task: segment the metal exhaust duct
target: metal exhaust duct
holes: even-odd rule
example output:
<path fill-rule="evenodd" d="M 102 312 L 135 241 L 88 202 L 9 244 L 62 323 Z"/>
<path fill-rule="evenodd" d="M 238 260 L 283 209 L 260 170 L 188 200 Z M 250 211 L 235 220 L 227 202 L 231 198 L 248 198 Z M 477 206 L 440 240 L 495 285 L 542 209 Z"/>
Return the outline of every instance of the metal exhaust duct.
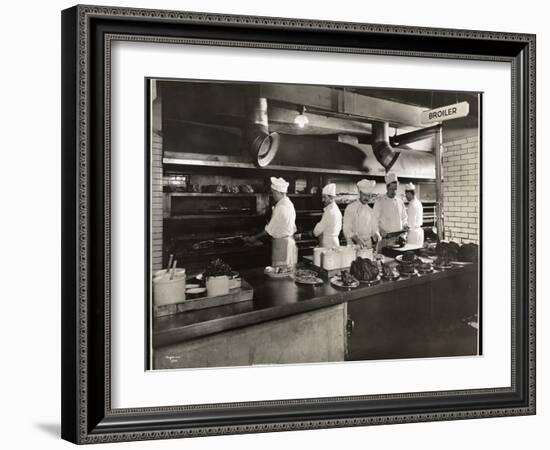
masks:
<path fill-rule="evenodd" d="M 279 133 L 274 132 L 269 134 L 268 121 L 268 113 L 267 98 L 249 98 L 247 106 L 247 123 L 244 131 L 245 147 L 254 159 L 254 163 L 260 167 L 264 167 L 270 164 L 275 157 L 278 151 L 280 139 Z"/>
<path fill-rule="evenodd" d="M 435 158 L 433 153 L 428 151 L 421 151 L 408 149 L 401 152 L 399 157 L 391 168 L 401 177 L 420 179 L 435 180 Z M 371 145 L 359 143 L 360 144 L 348 144 L 356 149 L 361 151 L 365 158 L 361 169 L 374 176 L 384 176 L 386 171 L 376 159 Z"/>
<path fill-rule="evenodd" d="M 394 151 L 389 142 L 389 124 L 386 122 L 373 122 L 372 127 L 372 146 L 374 155 L 376 159 L 384 168 L 388 172 L 396 162 L 400 154 L 399 152 Z"/>
<path fill-rule="evenodd" d="M 402 146 L 424 139 L 434 136 L 437 131 L 441 130 L 441 125 L 437 125 L 420 129 L 410 132 L 395 136 L 390 137 L 390 145 L 393 147 L 398 147 Z"/>

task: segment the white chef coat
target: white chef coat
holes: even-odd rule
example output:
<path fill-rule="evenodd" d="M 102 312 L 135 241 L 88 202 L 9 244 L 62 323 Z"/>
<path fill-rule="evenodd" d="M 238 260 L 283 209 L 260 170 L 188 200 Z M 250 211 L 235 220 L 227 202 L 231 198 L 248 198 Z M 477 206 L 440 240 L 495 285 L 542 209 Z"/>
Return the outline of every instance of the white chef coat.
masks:
<path fill-rule="evenodd" d="M 378 232 L 378 227 L 377 218 L 374 211 L 368 204 L 364 205 L 358 200 L 357 200 L 347 206 L 344 213 L 343 224 L 343 228 L 344 234 L 347 240 L 348 244 L 353 244 L 352 237 L 356 236 L 365 241 L 368 248 L 371 248 L 371 237 L 376 235 Z"/>
<path fill-rule="evenodd" d="M 407 212 L 403 201 L 399 197 L 390 198 L 386 195 L 383 195 L 376 200 L 373 208 L 378 220 L 378 227 L 382 232 L 389 233 L 402 230 L 405 225 L 408 225 L 408 221 Z"/>
<path fill-rule="evenodd" d="M 407 208 L 408 222 L 410 228 L 407 234 L 407 243 L 409 244 L 422 246 L 424 242 L 424 231 L 421 227 L 423 223 L 423 207 L 421 202 L 417 198 L 413 198 L 409 203 Z"/>
<path fill-rule="evenodd" d="M 266 225 L 265 230 L 272 238 L 272 266 L 287 266 L 296 264 L 298 255 L 296 245 L 293 236 L 297 229 L 295 224 L 296 214 L 294 206 L 287 196 L 278 201 L 273 210 L 270 222 Z"/>
<path fill-rule="evenodd" d="M 271 219 L 264 229 L 272 238 L 280 238 L 293 236 L 297 229 L 295 224 L 296 214 L 294 206 L 288 197 L 285 197 L 278 201 L 273 210 Z"/>
<path fill-rule="evenodd" d="M 328 248 L 332 248 L 339 247 L 339 241 L 338 237 L 342 228 L 342 214 L 337 204 L 333 201 L 323 209 L 324 211 L 320 222 L 317 223 L 312 233 L 317 237 L 321 234 L 321 247 Z"/>

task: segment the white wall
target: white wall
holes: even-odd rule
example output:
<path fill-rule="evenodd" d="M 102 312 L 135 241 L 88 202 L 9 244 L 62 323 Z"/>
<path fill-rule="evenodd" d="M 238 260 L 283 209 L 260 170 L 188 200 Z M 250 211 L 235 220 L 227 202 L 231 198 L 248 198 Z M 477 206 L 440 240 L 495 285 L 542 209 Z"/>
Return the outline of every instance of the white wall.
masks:
<path fill-rule="evenodd" d="M 2 197 L 1 234 L 2 288 L 1 303 L 2 381 L 0 385 L 0 400 L 2 415 L 0 439 L 3 448 L 67 448 L 71 445 L 59 439 L 60 367 L 60 180 L 60 10 L 73 5 L 70 1 L 55 0 L 47 2 L 9 2 L 2 5 L 2 59 L 2 139 L 0 143 L 0 190 Z M 550 79 L 549 63 L 550 33 L 542 2 L 532 0 L 518 1 L 484 2 L 467 0 L 452 2 L 394 0 L 390 3 L 341 0 L 332 2 L 285 0 L 266 2 L 238 0 L 178 0 L 108 0 L 105 4 L 112 5 L 326 19 L 441 27 L 452 27 L 538 33 L 538 134 L 539 142 L 538 171 L 542 176 L 549 165 L 545 144 L 550 138 L 546 125 L 550 120 L 547 104 L 550 99 L 548 85 L 543 81 Z M 448 449 L 541 447 L 536 441 L 548 441 L 547 428 L 550 423 L 548 373 L 550 333 L 544 323 L 549 315 L 547 283 L 539 289 L 538 370 L 538 416 L 376 427 L 206 438 L 190 440 L 117 444 L 119 448 L 173 448 L 184 446 L 194 449 L 218 447 L 233 449 L 315 447 L 319 448 L 350 447 L 433 449 L 444 447 Z M 539 232 L 539 279 L 543 278 L 549 267 L 543 248 L 549 249 L 546 238 Z M 539 231 L 545 226 L 549 217 L 543 190 L 539 187 Z"/>

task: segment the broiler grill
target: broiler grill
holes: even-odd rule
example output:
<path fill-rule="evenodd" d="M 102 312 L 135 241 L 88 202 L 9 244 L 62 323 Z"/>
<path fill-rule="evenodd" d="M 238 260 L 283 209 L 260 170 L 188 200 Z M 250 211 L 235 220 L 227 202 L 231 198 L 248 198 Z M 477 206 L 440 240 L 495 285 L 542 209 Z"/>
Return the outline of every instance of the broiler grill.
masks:
<path fill-rule="evenodd" d="M 178 265 L 185 267 L 190 271 L 203 269 L 210 260 L 220 258 L 237 269 L 267 264 L 266 258 L 268 251 L 262 246 L 246 246 L 242 237 L 262 228 L 265 224 L 265 216 L 258 213 L 258 194 L 173 193 L 168 195 L 168 213 L 164 220 L 164 260 L 171 253 L 178 261 Z"/>

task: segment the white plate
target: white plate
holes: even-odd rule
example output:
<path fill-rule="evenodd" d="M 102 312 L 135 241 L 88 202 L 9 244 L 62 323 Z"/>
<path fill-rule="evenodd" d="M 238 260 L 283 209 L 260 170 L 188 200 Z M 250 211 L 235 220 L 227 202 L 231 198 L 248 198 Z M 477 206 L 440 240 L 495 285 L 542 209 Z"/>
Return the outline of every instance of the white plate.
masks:
<path fill-rule="evenodd" d="M 324 283 L 324 282 L 321 278 L 317 277 L 308 277 L 304 278 L 295 278 L 295 282 L 299 284 L 310 285 L 319 285 Z"/>
<path fill-rule="evenodd" d="M 354 284 L 350 285 L 344 285 L 341 280 L 341 278 L 338 274 L 330 279 L 330 282 L 333 286 L 344 289 L 351 289 L 356 288 L 360 285 L 359 281 L 355 280 Z"/>
<path fill-rule="evenodd" d="M 381 278 L 382 280 L 387 281 L 395 281 L 399 279 L 401 275 L 399 274 L 395 275 L 391 274 L 393 275 L 390 277 L 386 277 L 382 275 Z"/>
<path fill-rule="evenodd" d="M 379 274 L 374 280 L 368 281 L 359 280 L 359 281 L 361 284 L 370 285 L 374 285 L 379 283 L 381 279 L 381 277 Z"/>
<path fill-rule="evenodd" d="M 434 260 L 428 257 L 415 256 L 415 258 L 421 259 L 420 260 L 424 263 L 432 263 L 433 261 Z M 397 255 L 394 259 L 398 262 L 402 262 L 403 255 Z"/>
<path fill-rule="evenodd" d="M 291 272 L 278 273 L 270 272 L 265 272 L 265 275 L 272 278 L 285 278 L 292 277 L 293 273 Z"/>
<path fill-rule="evenodd" d="M 418 274 L 418 272 L 415 268 L 413 272 L 401 272 L 400 270 L 400 277 L 404 277 L 407 278 L 415 276 L 419 275 Z"/>
<path fill-rule="evenodd" d="M 283 272 L 276 272 L 277 268 L 269 266 L 267 266 L 264 270 L 264 274 L 272 278 L 284 278 L 289 277 L 293 275 L 293 271 L 292 269 L 288 270 L 286 270 Z"/>
<path fill-rule="evenodd" d="M 459 266 L 463 266 L 468 265 L 473 263 L 469 262 L 453 261 L 451 261 L 450 264 L 452 265 Z"/>

